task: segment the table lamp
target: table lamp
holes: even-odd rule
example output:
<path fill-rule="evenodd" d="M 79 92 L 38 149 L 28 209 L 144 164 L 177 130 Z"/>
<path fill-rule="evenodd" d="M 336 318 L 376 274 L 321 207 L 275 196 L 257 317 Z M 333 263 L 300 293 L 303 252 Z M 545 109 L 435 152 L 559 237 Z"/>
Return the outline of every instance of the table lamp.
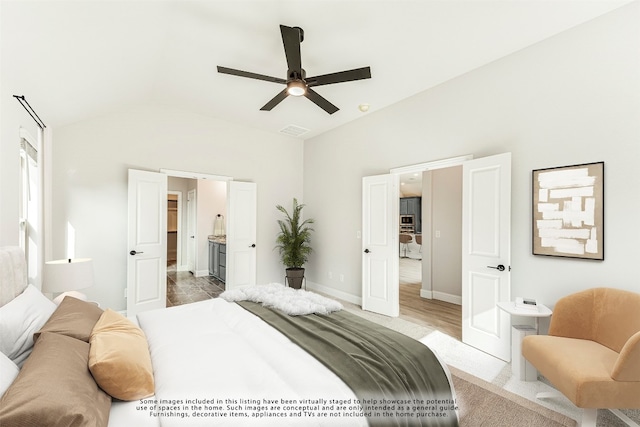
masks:
<path fill-rule="evenodd" d="M 93 286 L 94 282 L 92 259 L 88 258 L 76 258 L 74 259 L 65 259 L 45 262 L 43 274 L 43 278 L 42 291 L 50 293 L 61 293 L 54 298 L 53 302 L 58 304 L 68 295 L 86 301 L 87 299 L 86 295 L 76 291 Z"/>

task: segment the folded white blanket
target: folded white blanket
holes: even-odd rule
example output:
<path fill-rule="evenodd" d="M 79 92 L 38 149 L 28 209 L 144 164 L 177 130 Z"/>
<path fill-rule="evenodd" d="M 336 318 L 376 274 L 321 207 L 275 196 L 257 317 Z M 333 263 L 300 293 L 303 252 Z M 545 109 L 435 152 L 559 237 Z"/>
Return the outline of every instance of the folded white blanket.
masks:
<path fill-rule="evenodd" d="M 264 285 L 259 285 L 243 286 L 238 288 L 225 291 L 219 297 L 231 302 L 242 301 L 250 301 L 260 303 L 267 307 L 277 309 L 291 315 L 304 315 L 313 313 L 326 315 L 343 309 L 343 305 L 336 301 L 308 291 L 290 288 L 278 283 L 272 283 Z"/>

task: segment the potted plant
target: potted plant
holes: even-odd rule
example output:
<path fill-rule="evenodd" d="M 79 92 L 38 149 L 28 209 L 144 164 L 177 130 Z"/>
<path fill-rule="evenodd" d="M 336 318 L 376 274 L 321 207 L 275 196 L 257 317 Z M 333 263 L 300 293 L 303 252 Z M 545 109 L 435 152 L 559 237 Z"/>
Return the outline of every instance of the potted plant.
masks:
<path fill-rule="evenodd" d="M 275 207 L 284 214 L 287 218 L 278 220 L 278 224 L 280 228 L 276 241 L 282 263 L 285 265 L 288 285 L 293 288 L 300 289 L 304 278 L 304 270 L 303 266 L 306 262 L 312 250 L 310 243 L 312 229 L 308 225 L 313 223 L 314 219 L 301 220 L 301 212 L 305 205 L 299 204 L 295 197 L 293 200 L 293 206 L 291 214 L 280 204 Z"/>

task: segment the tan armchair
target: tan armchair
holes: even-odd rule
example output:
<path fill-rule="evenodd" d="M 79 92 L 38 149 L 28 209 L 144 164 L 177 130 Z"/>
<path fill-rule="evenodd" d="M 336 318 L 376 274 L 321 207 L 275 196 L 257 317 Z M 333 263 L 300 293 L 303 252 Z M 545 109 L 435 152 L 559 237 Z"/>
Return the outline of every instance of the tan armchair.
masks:
<path fill-rule="evenodd" d="M 607 408 L 630 425 L 637 425 L 617 409 L 640 409 L 640 295 L 632 292 L 608 288 L 595 288 L 576 293 L 560 299 L 555 306 L 548 335 L 526 336 L 522 344 L 522 355 L 563 394 L 578 407 L 584 409 L 582 425 L 595 425 L 598 408 Z"/>

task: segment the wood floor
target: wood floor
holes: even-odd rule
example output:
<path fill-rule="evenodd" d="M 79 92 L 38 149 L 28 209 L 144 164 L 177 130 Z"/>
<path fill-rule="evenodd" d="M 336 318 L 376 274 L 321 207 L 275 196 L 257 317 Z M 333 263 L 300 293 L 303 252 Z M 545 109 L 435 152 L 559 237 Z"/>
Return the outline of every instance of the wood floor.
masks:
<path fill-rule="evenodd" d="M 418 324 L 437 329 L 457 339 L 461 339 L 461 306 L 437 300 L 431 300 L 420 297 L 421 279 L 421 260 L 402 258 L 400 262 L 400 318 Z M 209 276 L 196 278 L 189 272 L 175 271 L 175 265 L 168 265 L 167 280 L 167 306 L 179 305 L 217 297 L 224 289 L 225 284 Z"/>
<path fill-rule="evenodd" d="M 421 281 L 421 262 L 418 260 L 403 258 L 400 261 L 400 317 L 406 320 L 419 324 L 433 327 L 455 338 L 461 340 L 462 336 L 461 327 L 461 306 L 459 305 L 437 300 L 431 300 L 420 297 Z"/>

